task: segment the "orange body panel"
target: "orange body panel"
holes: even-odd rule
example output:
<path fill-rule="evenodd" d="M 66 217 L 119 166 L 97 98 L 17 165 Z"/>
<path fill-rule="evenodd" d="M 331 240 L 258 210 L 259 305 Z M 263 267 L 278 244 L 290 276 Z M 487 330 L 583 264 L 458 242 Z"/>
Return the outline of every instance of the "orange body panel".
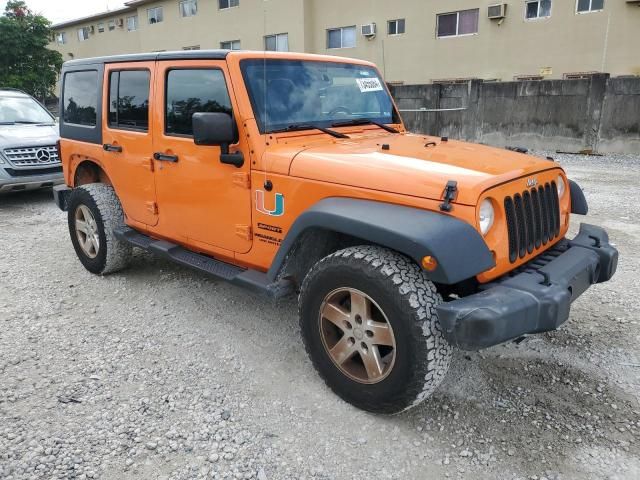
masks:
<path fill-rule="evenodd" d="M 121 148 L 122 152 L 113 152 L 105 151 L 103 155 L 104 162 L 108 167 L 109 177 L 114 185 L 135 185 L 135 188 L 120 188 L 117 192 L 122 203 L 127 205 L 127 214 L 132 220 L 145 225 L 155 225 L 158 221 L 156 202 L 155 178 L 152 161 L 153 129 L 154 119 L 150 118 L 149 127 L 147 132 L 120 129 L 111 127 L 108 120 L 109 108 L 102 108 L 103 143 Z M 109 99 L 110 77 L 111 72 L 131 70 L 147 70 L 150 74 L 150 99 L 155 96 L 154 84 L 155 70 L 155 62 L 135 62 L 137 63 L 110 64 L 105 67 L 105 80 L 103 84 L 103 99 Z"/>
<path fill-rule="evenodd" d="M 180 158 L 178 163 L 156 162 L 156 186 L 160 217 L 158 225 L 148 230 L 163 237 L 182 241 L 194 248 L 231 258 L 234 252 L 248 252 L 251 247 L 251 241 L 236 234 L 236 225 L 251 225 L 250 190 L 234 182 L 234 175 L 243 172 L 248 176 L 250 166 L 248 161 L 241 169 L 219 163 L 221 147 L 195 145 L 192 138 L 166 135 L 164 127 L 165 79 L 168 69 L 220 69 L 224 74 L 234 110 L 236 110 L 232 83 L 224 61 L 195 61 L 158 62 L 156 87 L 159 93 L 153 100 L 154 143 L 153 152 L 176 155 Z M 241 135 L 239 144 L 232 149 L 242 151 L 247 158 L 250 152 L 247 142 Z"/>
<path fill-rule="evenodd" d="M 74 186 L 74 172 L 80 162 L 89 158 L 104 169 L 121 200 L 128 224 L 158 238 L 168 239 L 187 247 L 240 265 L 266 271 L 270 266 L 286 233 L 301 213 L 322 199 L 330 197 L 358 198 L 410 206 L 454 216 L 478 228 L 478 207 L 485 198 L 493 198 L 496 214 L 495 224 L 485 239 L 495 258 L 496 267 L 478 276 L 480 282 L 487 282 L 517 267 L 538 252 L 510 264 L 503 197 L 528 190 L 527 179 L 534 176 L 541 184 L 565 175 L 557 164 L 546 160 L 505 150 L 407 133 L 401 123 L 395 126 L 402 134 L 392 134 L 374 126 L 336 128 L 350 139 L 337 139 L 315 130 L 264 135 L 259 132 L 239 64 L 245 58 L 283 58 L 352 63 L 372 66 L 369 62 L 340 58 L 299 54 L 232 52 L 224 60 L 188 60 L 106 65 L 103 95 L 103 142 L 123 146 L 123 153 L 102 152 L 98 146 L 62 139 L 63 162 L 68 185 Z M 164 126 L 165 82 L 167 71 L 175 68 L 218 68 L 224 73 L 239 133 L 239 143 L 231 146 L 231 151 L 244 153 L 245 162 L 242 168 L 220 164 L 220 147 L 196 146 L 191 138 L 166 135 Z M 111 70 L 148 68 L 151 72 L 150 125 L 148 134 L 113 130 L 108 127 L 108 75 Z M 457 180 L 458 192 L 450 212 L 440 212 L 445 186 L 449 180 Z M 570 207 L 569 194 L 561 202 L 561 238 L 567 233 Z M 169 163 L 152 160 L 155 152 L 179 156 L 179 163 Z M 264 188 L 267 180 L 271 182 L 273 189 Z"/>

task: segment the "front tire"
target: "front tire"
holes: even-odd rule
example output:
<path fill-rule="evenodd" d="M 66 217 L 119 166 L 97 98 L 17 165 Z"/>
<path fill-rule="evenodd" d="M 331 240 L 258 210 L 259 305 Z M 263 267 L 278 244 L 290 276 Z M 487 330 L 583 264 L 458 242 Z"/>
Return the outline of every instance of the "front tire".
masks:
<path fill-rule="evenodd" d="M 79 259 L 85 268 L 92 273 L 104 275 L 122 270 L 127 266 L 132 254 L 132 247 L 128 244 L 119 240 L 115 237 L 114 230 L 124 224 L 124 214 L 119 200 L 113 188 L 109 185 L 96 183 L 85 185 L 75 188 L 69 200 L 68 211 L 68 220 L 69 230 L 73 246 Z"/>
<path fill-rule="evenodd" d="M 452 355 L 452 349 L 442 335 L 435 308 L 442 300 L 435 287 L 416 264 L 406 257 L 387 249 L 374 246 L 358 246 L 345 249 L 328 256 L 314 266 L 304 280 L 299 299 L 300 325 L 305 346 L 316 369 L 329 387 L 344 400 L 362 409 L 377 413 L 398 413 L 417 405 L 430 396 L 446 375 Z"/>

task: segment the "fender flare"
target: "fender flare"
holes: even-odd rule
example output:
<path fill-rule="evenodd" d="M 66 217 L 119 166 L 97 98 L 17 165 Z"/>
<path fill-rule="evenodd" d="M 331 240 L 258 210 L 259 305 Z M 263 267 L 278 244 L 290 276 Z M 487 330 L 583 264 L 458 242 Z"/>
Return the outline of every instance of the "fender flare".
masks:
<path fill-rule="evenodd" d="M 298 238 L 308 229 L 320 229 L 348 235 L 392 249 L 410 257 L 420 266 L 424 257 L 428 255 L 435 257 L 438 262 L 438 267 L 427 275 L 433 282 L 445 284 L 454 284 L 475 276 L 495 266 L 495 262 L 492 254 L 478 231 L 467 223 L 454 217 L 427 210 L 404 206 L 373 201 L 348 198 L 328 198 L 320 201 L 302 213 L 295 221 L 284 239 L 268 272 L 269 278 L 275 281 L 288 255 Z"/>
<path fill-rule="evenodd" d="M 576 181 L 570 180 L 569 181 L 571 200 L 571 213 L 575 214 L 584 215 L 588 215 L 588 204 L 583 191 Z"/>

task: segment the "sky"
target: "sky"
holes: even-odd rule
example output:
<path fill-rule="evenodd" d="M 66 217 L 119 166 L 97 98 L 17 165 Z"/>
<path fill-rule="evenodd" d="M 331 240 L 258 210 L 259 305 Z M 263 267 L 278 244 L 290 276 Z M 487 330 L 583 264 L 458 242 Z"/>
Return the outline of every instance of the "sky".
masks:
<path fill-rule="evenodd" d="M 123 6 L 125 0 L 25 0 L 28 7 L 35 12 L 43 15 L 48 18 L 51 22 L 56 23 L 86 16 L 93 14 L 115 9 Z M 4 12 L 7 0 L 0 0 L 0 11 Z"/>

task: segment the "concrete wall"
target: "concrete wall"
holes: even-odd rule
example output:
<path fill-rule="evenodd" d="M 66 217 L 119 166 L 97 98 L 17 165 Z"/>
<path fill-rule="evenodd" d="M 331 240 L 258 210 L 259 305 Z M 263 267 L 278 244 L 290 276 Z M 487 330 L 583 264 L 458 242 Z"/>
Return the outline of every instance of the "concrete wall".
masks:
<path fill-rule="evenodd" d="M 472 81 L 465 84 L 447 85 L 435 84 L 391 87 L 400 110 L 464 108 L 460 111 L 420 112 L 403 112 L 403 117 L 409 130 L 438 136 L 445 136 L 500 146 L 519 146 L 536 149 L 579 151 L 586 148 L 603 152 L 640 153 L 640 78 L 611 78 L 607 75 L 597 75 L 589 79 L 486 83 L 479 81 Z"/>

